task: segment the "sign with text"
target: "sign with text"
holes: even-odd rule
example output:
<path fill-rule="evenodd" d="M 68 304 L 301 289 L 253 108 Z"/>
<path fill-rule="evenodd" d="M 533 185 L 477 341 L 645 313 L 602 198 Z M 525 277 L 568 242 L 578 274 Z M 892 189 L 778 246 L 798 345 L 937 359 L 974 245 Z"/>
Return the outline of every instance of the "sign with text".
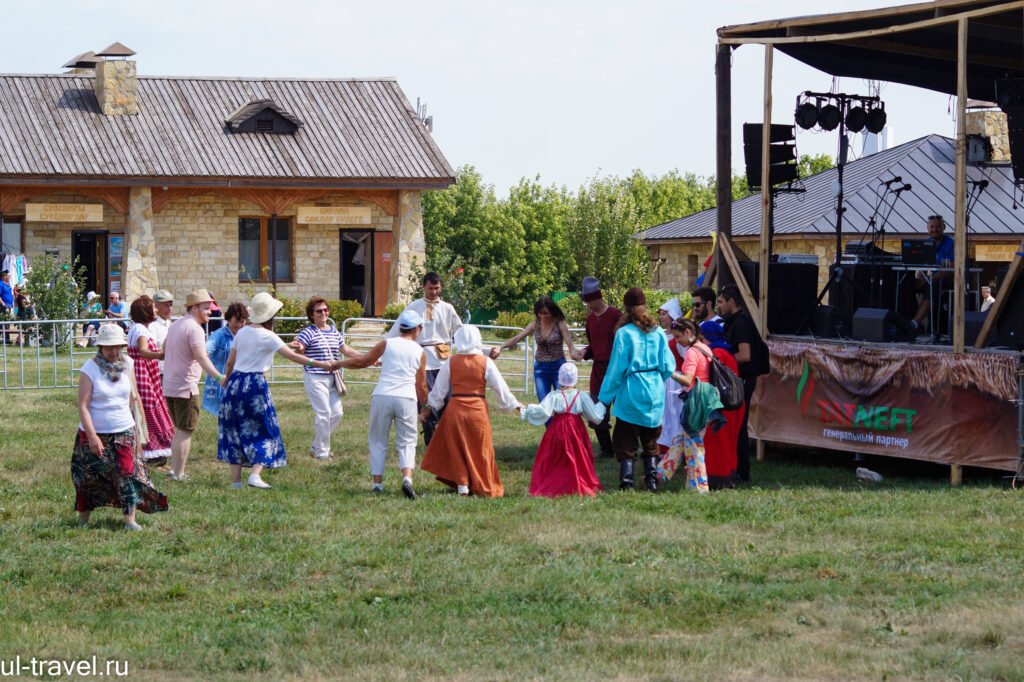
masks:
<path fill-rule="evenodd" d="M 1016 386 L 1017 357 L 1013 354 L 928 351 L 819 343 L 769 340 L 771 374 L 760 377 L 751 408 L 750 430 L 753 437 L 809 447 L 1008 470 L 1016 469 Z"/>
<path fill-rule="evenodd" d="M 371 224 L 371 208 L 359 206 L 333 207 L 299 206 L 297 210 L 297 222 L 308 224 L 343 224 L 366 225 Z"/>
<path fill-rule="evenodd" d="M 975 244 L 975 258 L 977 261 L 994 262 L 1008 262 L 1012 261 L 1016 252 L 1020 249 L 1019 245 L 1009 244 Z"/>
<path fill-rule="evenodd" d="M 26 203 L 26 220 L 33 222 L 103 222 L 103 204 L 62 204 Z"/>

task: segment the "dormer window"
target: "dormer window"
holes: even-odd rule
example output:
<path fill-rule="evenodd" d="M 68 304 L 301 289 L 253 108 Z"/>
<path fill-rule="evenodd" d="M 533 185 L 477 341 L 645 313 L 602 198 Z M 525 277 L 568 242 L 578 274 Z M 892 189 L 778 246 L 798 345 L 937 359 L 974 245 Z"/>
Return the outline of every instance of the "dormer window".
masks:
<path fill-rule="evenodd" d="M 288 112 L 270 99 L 254 99 L 243 105 L 225 119 L 225 124 L 231 132 L 244 133 L 283 134 L 293 134 L 303 125 L 302 121 Z"/>

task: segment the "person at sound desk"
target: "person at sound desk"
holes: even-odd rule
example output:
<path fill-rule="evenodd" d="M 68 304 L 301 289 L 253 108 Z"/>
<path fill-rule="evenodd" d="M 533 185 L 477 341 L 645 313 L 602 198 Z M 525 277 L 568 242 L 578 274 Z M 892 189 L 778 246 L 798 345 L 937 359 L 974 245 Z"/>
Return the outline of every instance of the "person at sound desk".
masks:
<path fill-rule="evenodd" d="M 932 298 L 938 299 L 943 286 L 943 281 L 952 276 L 952 270 L 944 271 L 917 271 L 914 286 L 916 292 L 921 293 L 923 297 L 911 322 L 919 330 L 924 320 L 930 317 Z M 946 224 L 941 215 L 932 215 L 928 217 L 927 228 L 929 238 L 936 243 L 936 264 L 945 267 L 952 266 L 954 257 L 954 239 L 945 233 Z M 939 317 L 937 314 L 933 320 L 936 327 L 939 327 Z M 937 334 L 937 329 L 930 329 L 933 336 Z"/>

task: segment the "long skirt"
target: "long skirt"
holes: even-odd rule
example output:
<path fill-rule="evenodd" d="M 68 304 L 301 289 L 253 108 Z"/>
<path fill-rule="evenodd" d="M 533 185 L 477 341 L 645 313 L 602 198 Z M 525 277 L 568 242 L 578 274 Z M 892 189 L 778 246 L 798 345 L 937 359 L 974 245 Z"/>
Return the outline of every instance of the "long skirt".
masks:
<path fill-rule="evenodd" d="M 259 464 L 267 468 L 283 467 L 287 463 L 276 412 L 266 379 L 262 372 L 233 372 L 227 381 L 218 416 L 218 460 L 231 464 L 249 467 Z"/>
<path fill-rule="evenodd" d="M 134 360 L 134 371 L 138 390 L 142 402 L 148 435 L 148 442 L 142 447 L 142 456 L 145 460 L 171 457 L 171 443 L 174 433 L 174 429 L 163 394 L 158 360 L 141 357 L 137 349 L 129 346 L 128 353 Z M 149 351 L 157 352 L 159 348 L 153 338 L 148 338 Z"/>
<path fill-rule="evenodd" d="M 683 429 L 677 434 L 672 446 L 667 453 L 662 456 L 657 466 L 657 477 L 663 481 L 669 480 L 677 470 L 681 462 L 684 466 L 686 474 L 686 489 L 702 493 L 709 491 L 705 459 L 704 441 L 705 427 L 699 434 L 692 436 Z"/>
<path fill-rule="evenodd" d="M 120 508 L 125 515 L 136 509 L 147 513 L 162 512 L 168 509 L 167 497 L 152 486 L 140 456 L 135 447 L 134 429 L 120 433 L 98 434 L 104 448 L 98 457 L 89 447 L 88 438 L 84 431 L 79 430 L 74 445 L 71 464 L 71 474 L 76 493 L 75 511 L 90 511 L 98 507 L 109 506 Z"/>
<path fill-rule="evenodd" d="M 421 469 L 432 473 L 442 482 L 452 487 L 467 485 L 472 494 L 484 497 L 502 497 L 504 490 L 498 472 L 493 444 L 488 405 L 485 399 L 473 396 L 452 396 L 444 412 L 422 460 Z"/>
<path fill-rule="evenodd" d="M 589 436 L 581 416 L 567 412 L 553 415 L 539 446 L 532 472 L 529 492 L 531 496 L 554 497 L 564 495 L 595 496 L 602 489 L 593 465 L 593 452 Z"/>

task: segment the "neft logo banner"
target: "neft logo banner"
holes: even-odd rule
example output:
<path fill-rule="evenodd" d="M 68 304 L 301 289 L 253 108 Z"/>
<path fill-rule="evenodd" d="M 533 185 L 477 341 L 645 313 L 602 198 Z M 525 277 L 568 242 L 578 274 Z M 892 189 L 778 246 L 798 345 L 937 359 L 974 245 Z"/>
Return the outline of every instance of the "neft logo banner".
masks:
<path fill-rule="evenodd" d="M 885 347 L 806 341 L 769 339 L 772 373 L 759 379 L 750 414 L 751 435 L 769 441 L 868 454 L 887 454 L 948 464 L 1016 469 L 1016 429 L 1017 357 L 1006 354 L 990 353 L 956 354 L 941 350 L 911 350 L 900 346 Z"/>

